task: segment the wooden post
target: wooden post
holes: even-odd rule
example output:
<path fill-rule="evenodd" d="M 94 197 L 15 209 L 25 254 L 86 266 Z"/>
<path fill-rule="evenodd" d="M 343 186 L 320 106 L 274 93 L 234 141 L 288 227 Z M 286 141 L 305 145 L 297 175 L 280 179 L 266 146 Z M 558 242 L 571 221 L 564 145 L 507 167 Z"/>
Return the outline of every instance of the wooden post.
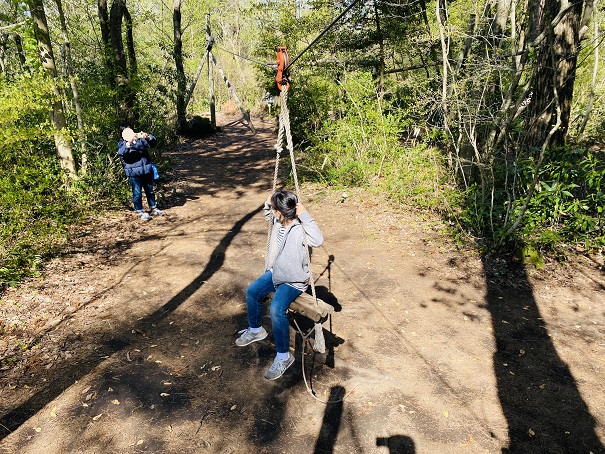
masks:
<path fill-rule="evenodd" d="M 212 65 L 208 64 L 209 91 L 210 114 L 210 118 L 212 126 L 216 128 L 215 98 L 214 91 L 214 81 L 213 76 Z M 210 15 L 208 12 L 206 15 L 206 30 L 208 42 L 210 42 L 211 38 L 210 21 Z M 210 45 L 205 52 L 207 57 L 211 55 Z"/>

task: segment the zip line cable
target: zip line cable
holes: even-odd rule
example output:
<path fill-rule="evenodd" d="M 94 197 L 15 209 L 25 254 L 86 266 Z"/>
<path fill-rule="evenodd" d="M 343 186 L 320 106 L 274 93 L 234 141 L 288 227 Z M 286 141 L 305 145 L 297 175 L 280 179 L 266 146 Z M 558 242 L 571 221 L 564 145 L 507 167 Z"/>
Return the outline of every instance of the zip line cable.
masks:
<path fill-rule="evenodd" d="M 227 50 L 223 48 L 217 47 L 219 46 L 214 46 L 214 48 L 230 54 L 243 59 L 257 64 L 263 66 L 273 69 L 277 69 L 275 64 L 264 63 L 250 58 L 233 52 Z"/>
<path fill-rule="evenodd" d="M 359 0 L 353 0 L 353 2 L 340 14 L 314 39 L 312 40 L 310 44 L 291 61 L 287 67 L 290 68 L 296 61 L 324 35 L 344 16 L 348 13 Z"/>
<path fill-rule="evenodd" d="M 305 49 L 301 52 L 289 63 L 285 69 L 289 68 L 306 52 L 320 39 L 343 17 L 357 4 L 359 0 L 353 0 L 351 4 L 336 17 L 322 32 L 309 43 Z M 216 46 L 213 47 L 243 59 L 272 69 L 276 69 L 276 65 L 261 62 L 250 58 L 227 50 Z"/>

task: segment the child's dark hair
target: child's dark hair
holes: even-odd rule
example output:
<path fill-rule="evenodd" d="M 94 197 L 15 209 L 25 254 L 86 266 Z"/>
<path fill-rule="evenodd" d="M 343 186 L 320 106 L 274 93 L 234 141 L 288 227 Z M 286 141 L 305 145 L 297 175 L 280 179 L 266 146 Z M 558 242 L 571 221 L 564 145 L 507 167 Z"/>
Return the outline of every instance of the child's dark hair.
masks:
<path fill-rule="evenodd" d="M 292 191 L 284 190 L 277 190 L 271 197 L 271 204 L 273 208 L 281 213 L 286 220 L 294 219 L 297 217 L 296 212 L 296 206 L 298 202 L 297 196 Z"/>

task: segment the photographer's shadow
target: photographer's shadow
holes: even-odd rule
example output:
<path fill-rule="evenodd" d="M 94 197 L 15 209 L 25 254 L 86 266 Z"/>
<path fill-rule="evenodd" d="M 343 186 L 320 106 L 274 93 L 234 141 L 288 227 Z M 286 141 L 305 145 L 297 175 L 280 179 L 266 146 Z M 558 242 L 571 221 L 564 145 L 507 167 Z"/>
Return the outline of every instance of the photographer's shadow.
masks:
<path fill-rule="evenodd" d="M 389 450 L 389 454 L 415 454 L 415 444 L 412 438 L 402 435 L 396 435 L 388 437 L 378 437 L 376 440 L 376 446 L 381 447 L 387 447 Z"/>

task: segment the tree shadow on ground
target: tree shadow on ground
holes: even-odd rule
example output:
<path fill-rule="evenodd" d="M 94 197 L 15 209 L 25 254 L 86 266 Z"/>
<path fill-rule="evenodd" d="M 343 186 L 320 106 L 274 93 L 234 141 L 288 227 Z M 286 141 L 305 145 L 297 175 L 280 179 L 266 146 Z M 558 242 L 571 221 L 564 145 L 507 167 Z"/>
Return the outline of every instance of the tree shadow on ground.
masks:
<path fill-rule="evenodd" d="M 508 424 L 509 436 L 508 447 L 501 451 L 508 453 L 595 453 L 604 453 L 605 449 L 595 432 L 596 422 L 579 392 L 577 384 L 568 367 L 557 352 L 532 292 L 526 269 L 520 264 L 510 266 L 505 272 L 508 277 L 514 277 L 515 286 L 497 281 L 497 275 L 489 273 L 495 266 L 488 256 L 482 256 L 487 285 L 486 304 L 491 315 L 496 345 L 496 351 L 493 358 L 500 403 Z"/>
<path fill-rule="evenodd" d="M 215 361 L 211 371 L 219 365 L 218 354 L 210 351 L 209 345 L 226 345 L 225 318 L 219 321 L 193 315 L 197 312 L 189 310 L 177 311 L 186 301 L 197 303 L 195 294 L 216 273 L 223 268 L 229 276 L 229 265 L 225 266 L 226 251 L 247 222 L 261 211 L 260 207 L 244 215 L 231 227 L 224 227 L 224 221 L 211 237 L 212 243 L 219 242 L 212 252 L 203 271 L 185 287 L 151 314 L 145 315 L 132 324 L 121 323 L 106 330 L 92 330 L 86 334 L 88 345 L 96 344 L 94 351 L 85 351 L 77 347 L 72 358 L 56 361 L 44 375 L 46 382 L 32 390 L 32 394 L 2 417 L 0 428 L 0 441 L 78 381 L 90 378 L 95 392 L 111 387 L 122 408 L 107 399 L 85 401 L 87 410 L 82 410 L 76 396 L 72 418 L 83 416 L 80 432 L 71 425 L 62 438 L 71 437 L 75 447 L 90 419 L 106 411 L 119 415 L 122 410 L 135 411 L 137 417 L 150 417 L 154 422 L 180 418 L 189 423 L 197 418 L 199 425 L 194 436 L 203 435 L 200 427 L 212 424 L 211 418 L 228 427 L 227 419 L 237 414 L 246 416 L 253 412 L 254 431 L 264 446 L 271 443 L 282 430 L 280 423 L 291 398 L 299 393 L 302 379 L 300 352 L 291 370 L 270 389 L 262 391 L 261 404 L 250 403 L 235 392 L 223 392 L 228 389 L 239 391 L 242 387 L 242 376 L 253 377 L 257 372 L 248 367 L 239 370 L 242 375 L 214 372 L 214 394 L 207 392 L 208 384 L 200 387 L 199 380 L 208 370 L 205 364 Z M 238 144 L 230 149 L 236 150 L 228 157 L 219 142 L 207 144 L 203 152 L 190 150 L 185 158 L 190 165 L 182 172 L 191 183 L 183 197 L 227 196 L 232 203 L 247 194 L 250 189 L 267 189 L 270 175 L 265 175 L 268 154 L 261 145 L 249 146 Z M 158 380 L 172 371 L 167 360 L 164 366 L 150 365 L 141 350 L 149 347 L 150 339 L 161 345 L 154 349 L 188 354 L 186 372 L 182 378 L 170 378 L 172 390 L 164 389 L 167 385 Z M 199 332 L 221 342 L 207 342 L 203 354 L 193 348 L 193 353 L 176 344 L 181 340 L 194 338 L 204 339 Z M 112 426 L 106 422 L 103 426 L 107 438 L 91 440 L 91 444 L 112 451 Z M 259 354 L 259 362 L 268 368 L 274 349 L 265 346 Z M 161 450 L 163 437 L 154 435 L 144 448 Z M 240 295 L 239 279 L 225 286 Z M 200 301 L 210 312 L 217 301 L 209 299 Z M 23 427 L 18 441 L 29 443 L 22 435 L 29 427 Z M 177 328 L 174 319 L 187 320 Z M 225 450 L 231 440 L 225 436 Z M 230 325 L 234 321 L 231 315 L 226 321 Z M 83 391 L 81 401 L 91 391 Z M 88 431 L 88 436 L 95 437 L 94 431 Z M 218 137 L 225 143 L 232 139 Z M 329 347 L 331 338 L 326 335 L 326 341 Z M 135 371 L 140 365 L 146 371 Z M 175 220 L 174 227 L 181 227 Z M 230 229 L 220 238 L 225 229 Z"/>
<path fill-rule="evenodd" d="M 112 339 L 97 349 L 94 356 L 83 352 L 63 367 L 59 368 L 53 373 L 57 376 L 48 378 L 48 385 L 28 398 L 23 404 L 3 415 L 0 421 L 0 440 L 2 440 L 59 395 L 68 387 L 89 373 L 103 362 L 108 357 L 136 342 L 137 338 L 131 333 L 144 333 L 175 310 L 186 301 L 210 279 L 223 265 L 225 261 L 225 253 L 230 244 L 246 223 L 262 210 L 260 206 L 237 221 L 214 249 L 203 271 L 189 284 L 162 306 L 152 313 L 140 319 L 134 327 L 128 326 L 122 327 Z"/>
<path fill-rule="evenodd" d="M 331 388 L 321 426 L 319 435 L 316 442 L 314 450 L 314 454 L 329 454 L 333 453 L 343 414 L 343 399 L 345 395 L 345 388 L 341 386 L 335 386 Z"/>

